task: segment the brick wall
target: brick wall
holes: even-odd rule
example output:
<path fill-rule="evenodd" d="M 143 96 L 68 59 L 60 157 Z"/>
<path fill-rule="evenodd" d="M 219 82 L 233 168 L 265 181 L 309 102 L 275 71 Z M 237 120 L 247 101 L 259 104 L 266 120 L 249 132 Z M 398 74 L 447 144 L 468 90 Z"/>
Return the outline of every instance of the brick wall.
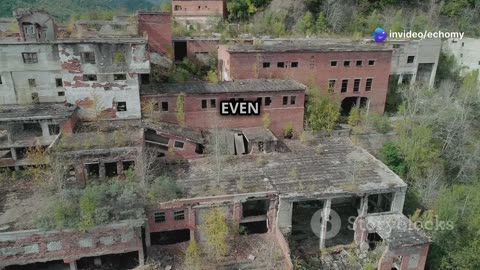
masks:
<path fill-rule="evenodd" d="M 141 35 L 148 34 L 148 47 L 150 51 L 161 53 L 167 53 L 167 51 L 172 45 L 171 18 L 170 13 L 156 12 L 138 12 L 138 30 Z"/>
<path fill-rule="evenodd" d="M 347 51 L 308 52 L 304 51 L 292 52 L 235 52 L 229 53 L 220 45 L 219 54 L 219 62 L 222 80 L 229 80 L 255 78 L 287 78 L 295 80 L 307 85 L 315 85 L 319 87 L 322 94 L 327 94 L 329 80 L 336 80 L 334 91 L 335 95 L 343 99 L 347 97 L 367 97 L 370 101 L 370 109 L 382 113 L 384 110 L 388 86 L 391 58 L 392 51 L 370 51 L 366 52 L 352 51 Z M 341 92 L 341 85 L 343 79 L 348 79 L 347 92 Z M 366 91 L 366 78 L 372 78 L 372 91 Z M 359 92 L 353 92 L 355 78 L 360 79 Z M 344 66 L 345 59 L 351 62 L 349 67 Z M 362 61 L 362 66 L 356 66 L 356 60 Z M 337 61 L 337 67 L 331 66 L 331 61 Z M 284 67 L 277 67 L 278 62 L 283 62 Z M 368 64 L 369 59 L 375 61 L 373 65 Z M 269 63 L 269 67 L 264 67 L 264 63 Z M 298 67 L 291 66 L 295 61 Z"/>
<path fill-rule="evenodd" d="M 215 127 L 234 128 L 241 128 L 259 126 L 263 125 L 262 115 L 266 113 L 270 113 L 271 124 L 269 128 L 276 136 L 283 137 L 283 129 L 289 125 L 293 125 L 294 135 L 298 136 L 303 131 L 304 103 L 305 96 L 303 91 L 283 91 L 281 92 L 266 92 L 244 93 L 229 93 L 207 94 L 186 94 L 184 102 L 185 122 L 186 126 L 196 128 L 211 128 Z M 231 98 L 241 98 L 254 101 L 261 96 L 265 101 L 265 97 L 271 97 L 272 101 L 271 105 L 267 107 L 262 104 L 260 116 L 220 116 L 219 112 L 220 108 L 220 101 L 227 100 Z M 162 121 L 173 123 L 177 123 L 175 112 L 176 108 L 176 96 L 172 95 L 164 95 L 162 96 L 143 96 L 141 101 L 146 102 L 150 99 L 154 99 L 160 102 L 165 101 L 169 102 L 169 112 L 156 112 L 155 115 Z M 295 105 L 282 105 L 283 96 L 296 96 Z M 201 109 L 202 99 L 207 99 L 208 108 L 204 110 Z M 210 108 L 210 99 L 216 99 L 216 108 Z"/>
<path fill-rule="evenodd" d="M 226 13 L 226 6 L 224 0 L 197 1 L 177 1 L 173 0 L 172 3 L 173 15 L 174 17 L 181 16 L 218 16 L 225 17 Z"/>
<path fill-rule="evenodd" d="M 124 223 L 99 227 L 93 229 L 87 232 L 65 231 L 52 231 L 48 232 L 36 231 L 24 231 L 0 234 L 0 267 L 17 264 L 21 265 L 39 262 L 43 262 L 57 260 L 62 260 L 69 262 L 85 257 L 97 256 L 138 251 L 143 251 L 140 224 L 135 223 L 131 225 Z"/>

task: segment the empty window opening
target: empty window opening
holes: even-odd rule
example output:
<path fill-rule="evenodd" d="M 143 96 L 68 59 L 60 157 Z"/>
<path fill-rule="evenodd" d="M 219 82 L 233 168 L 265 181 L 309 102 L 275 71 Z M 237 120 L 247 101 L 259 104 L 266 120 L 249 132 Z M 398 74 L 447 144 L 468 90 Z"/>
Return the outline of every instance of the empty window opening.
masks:
<path fill-rule="evenodd" d="M 210 108 L 216 108 L 216 99 L 210 99 Z"/>
<path fill-rule="evenodd" d="M 183 210 L 176 210 L 174 211 L 173 212 L 174 220 L 178 221 L 185 220 L 185 211 Z"/>
<path fill-rule="evenodd" d="M 63 91 L 59 91 L 58 94 L 58 96 L 62 97 L 65 96 L 65 92 Z"/>
<path fill-rule="evenodd" d="M 28 79 L 28 83 L 30 87 L 36 87 L 37 86 L 36 81 L 35 79 L 31 78 L 32 79 Z"/>
<path fill-rule="evenodd" d="M 105 173 L 106 177 L 113 177 L 118 176 L 117 166 L 117 162 L 108 162 L 110 163 L 105 163 Z"/>
<path fill-rule="evenodd" d="M 360 79 L 355 79 L 354 82 L 354 86 L 353 90 L 354 92 L 358 92 L 360 87 Z"/>
<path fill-rule="evenodd" d="M 39 137 L 43 135 L 42 129 L 39 123 L 23 123 L 22 126 L 23 130 L 21 132 L 18 137 L 29 137 L 31 136 L 35 137 Z"/>
<path fill-rule="evenodd" d="M 300 63 L 297 62 L 292 62 L 291 65 L 292 68 L 298 68 L 298 64 Z"/>
<path fill-rule="evenodd" d="M 264 221 L 260 221 L 250 222 L 240 223 L 240 233 L 244 235 L 257 234 L 263 234 L 268 232 L 267 220 L 262 220 Z"/>
<path fill-rule="evenodd" d="M 375 213 L 390 212 L 393 199 L 393 193 L 383 193 L 381 194 L 377 194 L 369 195 L 368 198 L 368 213 Z"/>
<path fill-rule="evenodd" d="M 154 219 L 155 223 L 162 223 L 166 221 L 166 217 L 165 212 L 155 212 L 154 215 Z"/>
<path fill-rule="evenodd" d="M 259 216 L 263 215 L 267 215 L 267 214 L 269 207 L 269 200 L 249 200 L 243 203 L 242 204 L 242 209 L 243 217 Z"/>
<path fill-rule="evenodd" d="M 370 91 L 372 90 L 372 86 L 373 80 L 372 78 L 369 78 L 366 80 L 365 91 Z"/>
<path fill-rule="evenodd" d="M 369 66 L 371 66 L 375 65 L 375 60 L 369 60 L 368 63 Z"/>
<path fill-rule="evenodd" d="M 407 63 L 414 63 L 415 56 L 408 56 L 407 59 Z"/>
<path fill-rule="evenodd" d="M 153 111 L 160 111 L 160 107 L 159 102 L 153 102 L 152 107 L 153 105 Z"/>
<path fill-rule="evenodd" d="M 393 48 L 400 48 L 400 44 L 393 44 Z"/>
<path fill-rule="evenodd" d="M 174 143 L 174 147 L 179 149 L 183 149 L 184 147 L 184 142 L 179 141 L 175 141 Z"/>
<path fill-rule="evenodd" d="M 270 62 L 263 62 L 263 68 L 270 68 Z"/>
<path fill-rule="evenodd" d="M 334 92 L 336 84 L 336 80 L 334 79 L 330 79 L 332 80 L 329 80 L 328 84 L 328 88 L 329 92 Z"/>
<path fill-rule="evenodd" d="M 178 230 L 159 232 L 152 233 L 150 234 L 151 242 L 152 245 L 170 245 L 185 242 L 190 241 L 190 230 L 188 229 L 181 229 L 183 230 Z"/>
<path fill-rule="evenodd" d="M 56 83 L 56 87 L 63 87 L 63 80 L 61 78 L 57 78 L 55 79 Z"/>
<path fill-rule="evenodd" d="M 34 63 L 38 63 L 38 58 L 37 53 L 22 53 L 23 61 L 25 63 L 30 64 Z"/>
<path fill-rule="evenodd" d="M 262 99 L 264 98 L 260 97 L 257 97 L 256 102 L 261 105 L 262 105 Z"/>
<path fill-rule="evenodd" d="M 148 142 L 162 145 L 167 147 L 167 151 L 168 149 L 169 138 L 162 136 L 157 134 L 155 130 L 150 129 L 146 129 L 145 132 L 145 140 Z"/>
<path fill-rule="evenodd" d="M 141 82 L 142 85 L 149 85 L 150 83 L 150 74 L 140 74 Z"/>
<path fill-rule="evenodd" d="M 182 7 L 179 5 L 175 5 L 174 9 L 175 11 L 182 10 Z"/>
<path fill-rule="evenodd" d="M 168 112 L 169 110 L 168 102 L 163 102 L 161 103 L 162 105 L 162 111 L 164 112 Z"/>
<path fill-rule="evenodd" d="M 195 153 L 199 154 L 203 154 L 204 152 L 204 146 L 202 144 L 198 144 L 197 142 L 196 146 Z"/>
<path fill-rule="evenodd" d="M 115 81 L 122 80 L 126 80 L 126 74 L 114 74 L 114 79 Z"/>
<path fill-rule="evenodd" d="M 283 96 L 282 106 L 283 105 L 288 105 L 288 96 Z"/>
<path fill-rule="evenodd" d="M 88 178 L 89 177 L 99 177 L 100 168 L 99 163 L 93 163 L 89 164 L 85 164 L 85 166 Z"/>
<path fill-rule="evenodd" d="M 124 161 L 122 162 L 123 168 L 123 170 L 126 171 L 130 169 L 132 169 L 132 171 L 135 167 L 135 162 L 133 161 Z"/>
<path fill-rule="evenodd" d="M 202 99 L 201 102 L 201 108 L 204 110 L 208 109 L 207 108 L 207 100 L 206 99 Z"/>
<path fill-rule="evenodd" d="M 291 105 L 295 105 L 296 103 L 296 96 L 291 96 L 290 99 L 290 103 Z"/>
<path fill-rule="evenodd" d="M 277 67 L 280 68 L 284 68 L 285 67 L 285 63 L 283 62 L 277 62 Z"/>
<path fill-rule="evenodd" d="M 339 62 L 335 61 L 331 61 L 330 64 L 330 66 L 334 66 L 333 67 L 337 66 L 337 63 Z"/>
<path fill-rule="evenodd" d="M 94 64 L 96 63 L 95 58 L 95 53 L 91 52 L 85 52 L 80 55 L 82 55 L 82 59 L 84 64 Z"/>
<path fill-rule="evenodd" d="M 272 102 L 271 97 L 265 97 L 265 106 L 270 106 Z"/>
<path fill-rule="evenodd" d="M 348 86 L 348 79 L 343 79 L 345 80 L 342 80 L 341 92 L 347 92 Z"/>
<path fill-rule="evenodd" d="M 356 66 L 362 66 L 363 65 L 363 61 L 361 60 L 357 60 L 356 62 Z"/>
<path fill-rule="evenodd" d="M 118 102 L 117 105 L 117 111 L 121 112 L 123 111 L 127 111 L 127 106 L 126 102 Z"/>
<path fill-rule="evenodd" d="M 87 74 L 83 75 L 83 81 L 97 81 L 97 75 L 93 74 Z"/>
<path fill-rule="evenodd" d="M 376 233 L 369 233 L 367 237 L 368 242 L 369 246 L 369 250 L 375 250 L 377 246 L 383 242 L 383 239 Z"/>
<path fill-rule="evenodd" d="M 60 132 L 60 126 L 57 124 L 50 124 L 52 125 L 48 125 L 49 133 L 51 135 L 58 135 Z"/>
<path fill-rule="evenodd" d="M 31 94 L 32 102 L 37 103 L 39 102 L 39 94 L 35 92 Z"/>
<path fill-rule="evenodd" d="M 350 62 L 351 61 L 348 60 L 344 61 L 344 65 L 345 67 L 349 67 L 350 66 Z"/>

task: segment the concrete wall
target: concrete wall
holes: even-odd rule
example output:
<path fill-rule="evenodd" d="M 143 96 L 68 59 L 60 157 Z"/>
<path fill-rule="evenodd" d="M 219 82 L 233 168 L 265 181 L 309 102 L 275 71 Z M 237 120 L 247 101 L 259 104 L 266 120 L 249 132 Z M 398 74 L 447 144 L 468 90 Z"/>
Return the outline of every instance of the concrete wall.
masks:
<path fill-rule="evenodd" d="M 305 95 L 303 91 L 295 91 L 265 92 L 257 91 L 248 93 L 228 93 L 193 95 L 195 94 L 186 94 L 184 99 L 185 125 L 189 127 L 198 128 L 212 128 L 216 127 L 235 128 L 240 128 L 258 126 L 263 126 L 262 115 L 266 113 L 270 114 L 271 123 L 269 128 L 276 136 L 283 137 L 283 129 L 289 125 L 293 125 L 294 136 L 300 135 L 303 130 L 304 109 Z M 257 116 L 222 116 L 219 114 L 220 106 L 220 102 L 232 98 L 243 98 L 246 100 L 256 101 L 257 97 L 262 97 L 264 103 L 265 97 L 271 97 L 272 101 L 271 106 L 261 106 L 261 115 Z M 153 99 L 159 102 L 166 101 L 169 103 L 169 112 L 156 112 L 155 116 L 161 121 L 177 123 L 175 111 L 176 111 L 176 95 L 165 95 L 161 96 L 142 96 L 143 103 Z M 295 105 L 282 105 L 282 100 L 283 96 L 296 96 L 296 101 Z M 207 99 L 208 109 L 202 110 L 201 105 L 202 99 Z M 210 108 L 210 99 L 216 99 L 216 108 Z"/>
<path fill-rule="evenodd" d="M 106 43 L 96 44 L 60 44 L 59 48 L 60 60 L 62 67 L 67 102 L 77 104 L 80 109 L 79 113 L 81 118 L 93 118 L 98 117 L 100 113 L 102 118 L 123 118 L 138 119 L 141 115 L 140 109 L 139 88 L 139 73 L 149 73 L 149 59 L 145 44 L 111 43 Z M 85 63 L 82 59 L 82 53 L 91 52 L 95 53 L 96 64 Z M 125 57 L 125 63 L 120 63 L 114 60 L 114 53 L 123 53 Z M 83 74 L 97 74 L 97 81 L 84 81 Z M 119 102 L 126 102 L 127 110 L 119 112 L 117 107 Z M 114 74 L 122 74 L 126 75 L 126 80 L 114 80 Z"/>
<path fill-rule="evenodd" d="M 458 62 L 460 64 L 466 67 L 470 70 L 480 69 L 480 39 L 468 38 L 464 38 L 461 40 L 451 39 L 443 41 L 443 48 L 454 55 Z"/>
<path fill-rule="evenodd" d="M 132 221 L 132 223 L 122 223 L 93 228 L 87 232 L 65 231 L 52 231 L 44 232 L 36 230 L 5 233 L 0 233 L 0 267 L 4 267 L 10 265 L 23 265 L 38 262 L 44 262 L 56 260 L 63 260 L 67 263 L 77 260 L 84 257 L 88 257 L 137 251 L 143 252 L 142 240 L 140 227 L 143 221 Z"/>
<path fill-rule="evenodd" d="M 58 46 L 54 44 L 20 44 L 4 44 L 0 45 L 0 74 L 2 82 L 0 85 L 0 104 L 24 104 L 33 103 L 32 94 L 37 92 L 40 102 L 61 102 L 65 101 L 65 96 L 59 96 L 59 92 L 64 92 L 65 88 L 56 86 L 56 78 L 62 79 L 61 68 L 58 55 Z M 24 63 L 22 53 L 37 53 L 38 63 Z M 30 86 L 29 79 L 35 79 L 35 86 Z"/>
<path fill-rule="evenodd" d="M 377 112 L 383 113 L 385 105 L 388 86 L 389 74 L 391 57 L 392 51 L 380 51 L 358 52 L 353 51 L 335 52 L 330 51 L 326 52 L 305 52 L 300 51 L 296 52 L 231 52 L 229 58 L 224 59 L 226 53 L 219 53 L 219 60 L 223 67 L 220 72 L 224 80 L 229 80 L 255 78 L 287 78 L 296 80 L 304 84 L 309 85 L 313 84 L 319 87 L 321 94 L 326 95 L 328 92 L 328 81 L 333 79 L 337 82 L 333 93 L 342 99 L 349 97 L 367 97 L 370 102 L 370 109 Z M 342 81 L 348 78 L 348 90 L 344 93 L 340 92 Z M 365 91 L 366 79 L 371 77 L 373 80 L 371 91 Z M 353 92 L 354 79 L 361 79 L 359 92 Z M 350 60 L 350 66 L 345 68 L 343 64 L 344 60 Z M 285 67 L 281 68 L 277 67 L 277 62 L 284 62 Z M 362 66 L 358 67 L 355 62 L 357 60 L 363 60 Z M 271 67 L 267 68 L 262 67 L 264 62 L 269 62 Z M 337 61 L 337 67 L 330 66 L 330 61 Z M 375 60 L 375 64 L 371 66 L 368 65 L 368 60 Z M 291 62 L 298 62 L 298 67 L 292 67 Z"/>

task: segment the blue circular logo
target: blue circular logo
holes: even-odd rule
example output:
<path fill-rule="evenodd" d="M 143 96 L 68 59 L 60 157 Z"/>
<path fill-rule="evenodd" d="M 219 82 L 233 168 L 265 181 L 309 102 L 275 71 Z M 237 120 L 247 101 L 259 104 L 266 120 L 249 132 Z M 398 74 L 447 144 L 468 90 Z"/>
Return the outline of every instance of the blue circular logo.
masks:
<path fill-rule="evenodd" d="M 376 42 L 381 42 L 385 41 L 387 37 L 387 33 L 383 28 L 377 27 L 374 31 L 372 35 L 372 36 Z"/>

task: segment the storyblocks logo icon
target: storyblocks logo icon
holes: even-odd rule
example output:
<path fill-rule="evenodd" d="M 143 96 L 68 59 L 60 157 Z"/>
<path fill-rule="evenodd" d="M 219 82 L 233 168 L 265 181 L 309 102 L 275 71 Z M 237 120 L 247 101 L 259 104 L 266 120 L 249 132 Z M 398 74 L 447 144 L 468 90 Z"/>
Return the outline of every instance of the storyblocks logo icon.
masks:
<path fill-rule="evenodd" d="M 382 42 L 386 40 L 387 36 L 387 32 L 382 28 L 379 28 L 379 27 L 375 29 L 372 35 L 372 36 L 376 42 Z"/>

